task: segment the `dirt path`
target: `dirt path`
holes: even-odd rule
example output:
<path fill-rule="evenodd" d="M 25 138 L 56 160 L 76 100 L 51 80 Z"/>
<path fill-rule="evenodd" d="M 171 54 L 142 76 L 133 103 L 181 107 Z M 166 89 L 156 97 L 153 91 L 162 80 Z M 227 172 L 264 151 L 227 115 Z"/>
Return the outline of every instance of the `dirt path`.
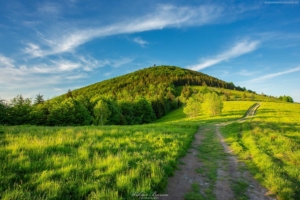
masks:
<path fill-rule="evenodd" d="M 238 194 L 233 191 L 233 185 L 244 183 L 248 186 L 244 195 L 249 199 L 275 199 L 267 196 L 267 190 L 259 185 L 259 184 L 250 174 L 245 168 L 244 164 L 239 162 L 228 147 L 224 141 L 224 139 L 220 133 L 219 127 L 227 125 L 234 122 L 243 122 L 247 118 L 255 115 L 256 111 L 260 105 L 255 103 L 247 112 L 245 116 L 241 119 L 229 122 L 217 124 L 215 126 L 215 133 L 227 156 L 218 162 L 217 177 L 214 186 L 214 194 L 214 198 L 222 200 L 243 198 L 235 196 Z M 197 173 L 198 170 L 205 165 L 198 158 L 199 153 L 198 148 L 204 138 L 204 132 L 207 131 L 208 127 L 199 128 L 199 130 L 195 135 L 195 139 L 192 144 L 192 146 L 185 157 L 181 158 L 179 162 L 179 169 L 175 172 L 174 176 L 169 178 L 167 188 L 165 193 L 169 196 L 160 198 L 161 199 L 180 200 L 184 199 L 184 195 L 190 191 L 193 183 L 197 183 L 200 187 L 198 192 L 204 197 L 203 191 L 210 187 L 205 175 Z M 206 196 L 209 200 L 212 197 Z"/>
<path fill-rule="evenodd" d="M 201 163 L 200 163 L 198 158 L 197 157 L 198 151 L 198 147 L 201 143 L 201 139 L 202 141 L 203 137 L 201 133 L 202 130 L 201 127 L 195 135 L 195 138 L 192 144 L 192 146 L 188 151 L 188 152 L 185 157 L 181 158 L 179 162 L 179 169 L 175 172 L 174 176 L 169 178 L 166 193 L 169 196 L 165 197 L 161 197 L 160 199 L 166 199 L 175 200 L 184 199 L 184 195 L 190 190 L 191 186 L 192 183 L 196 182 L 202 185 L 204 184 L 202 179 L 196 171 L 196 169 L 200 168 L 201 167 Z"/>

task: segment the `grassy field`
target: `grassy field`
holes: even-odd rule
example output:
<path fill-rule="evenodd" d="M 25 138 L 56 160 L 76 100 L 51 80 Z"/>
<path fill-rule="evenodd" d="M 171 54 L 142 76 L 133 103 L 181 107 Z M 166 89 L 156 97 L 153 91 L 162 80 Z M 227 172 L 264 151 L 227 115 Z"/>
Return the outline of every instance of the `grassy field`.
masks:
<path fill-rule="evenodd" d="M 184 155 L 189 147 L 199 125 L 203 125 L 242 117 L 253 102 L 225 102 L 223 115 L 212 118 L 202 115 L 192 119 L 188 118 L 182 113 L 182 109 L 175 110 L 155 124 L 134 126 L 78 127 L 47 127 L 25 126 L 5 126 L 0 133 L 0 199 L 134 199 L 133 194 L 142 193 L 163 192 L 167 179 L 177 167 L 178 159 Z"/>
<path fill-rule="evenodd" d="M 184 155 L 192 140 L 198 126 L 175 126 L 143 125 L 145 126 L 103 127 L 34 127 L 30 126 L 4 127 L 4 131 L 1 135 L 0 150 L 0 189 L 1 199 L 109 199 L 133 199 L 132 194 L 141 192 L 145 193 L 158 192 L 163 190 L 166 184 L 166 179 L 176 167 L 178 158 Z"/>
<path fill-rule="evenodd" d="M 228 121 L 236 119 L 243 117 L 243 116 L 246 112 L 254 103 L 255 102 L 247 101 L 226 101 L 222 102 L 224 103 L 222 114 L 220 116 L 210 117 L 202 113 L 201 113 L 197 116 L 193 118 L 190 118 L 186 116 L 183 112 L 183 108 L 175 109 L 177 110 L 172 111 L 168 114 L 162 118 L 155 121 L 157 122 L 154 123 L 167 124 L 175 123 L 178 124 L 195 124 L 199 126 L 204 124 L 221 122 Z"/>
<path fill-rule="evenodd" d="M 206 88 L 211 91 L 214 91 L 221 94 L 221 93 L 225 94 L 224 93 L 230 94 L 230 98 L 229 101 L 250 101 L 269 102 L 282 102 L 282 101 L 276 98 L 270 97 L 266 95 L 262 94 L 254 94 L 247 91 L 243 92 L 244 91 L 233 90 L 220 88 L 204 86 L 191 86 L 192 90 L 203 91 L 205 87 Z M 177 86 L 177 91 L 180 93 L 183 88 L 183 86 L 179 86 L 178 88 Z"/>
<path fill-rule="evenodd" d="M 222 129 L 227 142 L 242 161 L 246 163 L 254 176 L 261 184 L 267 188 L 276 196 L 280 199 L 300 199 L 300 104 L 267 102 L 269 103 L 262 103 L 255 117 L 243 123 L 236 123 L 229 125 Z"/>

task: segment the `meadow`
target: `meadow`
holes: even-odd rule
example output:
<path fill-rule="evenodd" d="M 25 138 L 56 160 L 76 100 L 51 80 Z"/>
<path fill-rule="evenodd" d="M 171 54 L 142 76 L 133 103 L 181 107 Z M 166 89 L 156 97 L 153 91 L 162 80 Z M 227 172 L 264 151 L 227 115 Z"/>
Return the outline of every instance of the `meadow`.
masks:
<path fill-rule="evenodd" d="M 226 93 L 227 95 L 227 101 L 246 101 L 265 102 L 283 102 L 280 99 L 262 94 L 252 93 L 246 90 L 247 91 L 243 91 L 228 89 L 215 87 L 203 86 L 189 86 L 194 90 L 203 92 L 208 91 L 213 91 L 223 96 L 223 98 Z M 183 87 L 181 86 L 180 85 L 177 89 L 179 93 L 182 91 Z"/>
<path fill-rule="evenodd" d="M 2 199 L 98 199 L 102 198 L 111 199 L 117 199 L 121 198 L 132 199 L 132 193 L 150 193 L 156 191 L 162 191 L 166 184 L 166 177 L 171 175 L 179 157 L 183 156 L 189 145 L 197 128 L 196 126 L 161 126 L 145 125 L 147 126 L 107 127 L 34 127 L 30 126 L 4 127 L 4 132 L 1 136 L 0 154 L 1 166 L 0 191 Z"/>
<path fill-rule="evenodd" d="M 255 102 L 247 101 L 226 101 L 222 102 L 224 103 L 222 114 L 218 116 L 210 117 L 202 113 L 195 117 L 191 118 L 186 116 L 183 112 L 183 108 L 180 108 L 172 111 L 162 118 L 155 121 L 154 124 L 174 124 L 172 123 L 181 124 L 186 124 L 199 125 L 197 126 L 213 123 L 229 121 L 236 119 L 238 119 L 244 116 L 246 112 Z"/>
<path fill-rule="evenodd" d="M 171 175 L 177 167 L 179 157 L 184 156 L 190 145 L 199 126 L 211 123 L 236 119 L 242 117 L 253 102 L 224 102 L 224 110 L 222 116 L 208 117 L 202 114 L 194 118 L 188 118 L 183 114 L 182 109 L 175 110 L 154 124 L 130 126 L 113 126 L 49 127 L 27 126 L 3 126 L 0 135 L 0 199 L 130 199 L 139 198 L 132 195 L 139 193 L 163 193 L 167 182 L 167 177 Z"/>
<path fill-rule="evenodd" d="M 222 131 L 224 136 L 232 149 L 241 161 L 245 162 L 253 175 L 260 183 L 270 191 L 270 195 L 276 196 L 280 199 L 300 199 L 300 104 L 263 102 L 257 112 L 256 116 L 242 123 L 234 123 L 223 128 Z"/>

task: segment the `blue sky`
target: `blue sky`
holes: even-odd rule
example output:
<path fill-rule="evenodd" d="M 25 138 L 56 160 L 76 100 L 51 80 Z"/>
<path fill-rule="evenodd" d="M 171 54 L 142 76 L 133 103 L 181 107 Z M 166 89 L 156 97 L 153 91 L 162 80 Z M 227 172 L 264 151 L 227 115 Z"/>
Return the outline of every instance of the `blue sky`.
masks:
<path fill-rule="evenodd" d="M 38 93 L 43 94 L 46 99 L 65 93 L 69 89 L 74 89 L 150 66 L 157 65 L 174 65 L 199 71 L 257 92 L 275 96 L 288 95 L 300 103 L 300 1 L 238 1 L 230 0 L 226 1 L 168 0 L 153 0 L 149 1 L 139 0 L 102 0 L 96 1 L 88 0 L 16 1 L 9 1 L 0 1 L 0 98 L 9 100 L 19 94 L 33 99 Z"/>

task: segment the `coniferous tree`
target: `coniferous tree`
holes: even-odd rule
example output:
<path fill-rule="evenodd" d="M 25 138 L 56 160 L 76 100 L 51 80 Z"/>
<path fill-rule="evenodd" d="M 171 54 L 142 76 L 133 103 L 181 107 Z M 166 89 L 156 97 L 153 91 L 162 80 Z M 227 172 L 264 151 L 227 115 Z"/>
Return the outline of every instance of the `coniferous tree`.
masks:
<path fill-rule="evenodd" d="M 73 98 L 73 95 L 71 90 L 69 89 L 67 93 L 66 94 L 66 98 Z"/>
<path fill-rule="evenodd" d="M 34 105 L 36 105 L 44 103 L 43 95 L 39 94 L 37 94 L 35 100 L 34 101 Z"/>

